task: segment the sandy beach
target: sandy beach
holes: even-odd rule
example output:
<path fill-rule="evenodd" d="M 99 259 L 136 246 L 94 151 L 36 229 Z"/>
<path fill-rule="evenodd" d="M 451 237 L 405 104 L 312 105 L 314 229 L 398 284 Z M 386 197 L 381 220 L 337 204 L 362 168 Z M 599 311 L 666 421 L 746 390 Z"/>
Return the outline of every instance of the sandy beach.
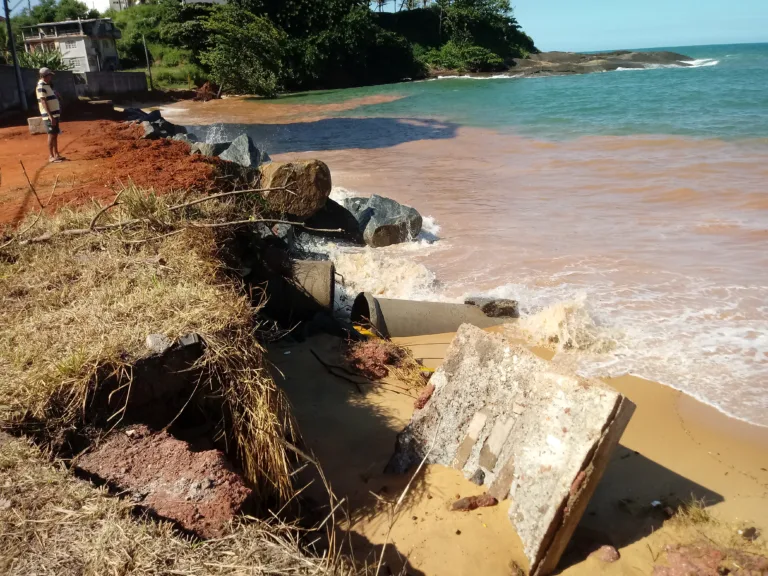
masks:
<path fill-rule="evenodd" d="M 667 545 L 711 539 L 740 541 L 738 530 L 754 526 L 763 534 L 768 524 L 768 430 L 726 417 L 718 411 L 666 386 L 629 376 L 607 380 L 638 406 L 560 566 L 561 573 L 572 576 L 650 574 Z M 391 520 L 391 507 L 383 501 L 397 499 L 409 479 L 381 474 L 392 452 L 396 434 L 406 425 L 413 411 L 413 395 L 388 379 L 382 384 L 361 384 L 362 394 L 351 383 L 325 372 L 314 353 L 331 365 L 340 363 L 340 340 L 317 337 L 296 345 L 278 345 L 271 351 L 307 443 L 319 459 L 337 495 L 348 499 L 350 513 L 351 545 L 357 558 L 372 560 L 384 544 Z M 386 559 L 394 573 L 406 564 L 409 574 L 440 575 L 486 574 L 490 576 L 514 574 L 510 566 L 527 567 L 521 545 L 506 514 L 508 503 L 469 512 L 451 512 L 448 507 L 457 498 L 482 493 L 482 489 L 465 479 L 459 471 L 435 465 L 427 467 L 414 481 L 392 528 Z M 429 367 L 438 367 L 453 334 L 444 334 L 398 339 Z M 668 519 L 662 508 L 694 500 L 701 502 L 711 518 L 704 526 L 691 526 Z M 587 555 L 602 544 L 615 545 L 622 558 L 609 565 Z M 542 357 L 552 356 L 548 349 L 533 348 Z M 762 538 L 752 545 L 765 547 Z"/>

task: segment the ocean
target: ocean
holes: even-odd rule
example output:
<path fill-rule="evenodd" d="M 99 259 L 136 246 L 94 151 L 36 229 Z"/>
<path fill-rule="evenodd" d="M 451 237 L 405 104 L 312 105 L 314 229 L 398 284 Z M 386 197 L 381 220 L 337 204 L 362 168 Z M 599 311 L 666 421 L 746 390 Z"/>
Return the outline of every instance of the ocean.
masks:
<path fill-rule="evenodd" d="M 365 289 L 384 296 L 459 301 L 467 295 L 486 294 L 520 300 L 522 329 L 531 342 L 559 346 L 557 359 L 588 375 L 606 376 L 630 373 L 675 387 L 737 418 L 768 427 L 768 44 L 663 48 L 695 57 L 694 67 L 661 67 L 577 76 L 529 78 L 449 78 L 391 85 L 290 95 L 269 103 L 253 99 L 232 99 L 169 110 L 169 116 L 210 141 L 228 140 L 245 131 L 278 160 L 316 156 L 331 165 L 336 196 L 381 194 L 416 207 L 426 218 L 422 236 L 405 245 L 376 250 L 327 244 L 317 247 L 332 256 L 350 294 Z"/>

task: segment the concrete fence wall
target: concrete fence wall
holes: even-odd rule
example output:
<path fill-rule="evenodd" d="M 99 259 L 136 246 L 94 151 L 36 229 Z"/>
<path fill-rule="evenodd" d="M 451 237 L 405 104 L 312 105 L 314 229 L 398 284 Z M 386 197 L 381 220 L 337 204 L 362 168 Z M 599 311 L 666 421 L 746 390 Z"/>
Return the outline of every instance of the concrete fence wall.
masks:
<path fill-rule="evenodd" d="M 78 92 L 84 96 L 99 97 L 148 91 L 148 87 L 146 75 L 142 72 L 88 72 L 80 75 L 86 81 L 82 84 L 78 84 Z"/>
<path fill-rule="evenodd" d="M 12 66 L 0 65 L 0 112 L 11 109 L 19 108 L 20 104 L 18 96 L 15 71 Z M 76 100 L 77 94 L 73 73 L 66 71 L 60 71 L 55 74 L 53 85 L 56 91 L 60 93 L 64 104 Z M 22 68 L 22 77 L 28 104 L 33 110 L 37 108 L 35 88 L 39 78 L 38 70 Z"/>
<path fill-rule="evenodd" d="M 64 104 L 76 100 L 78 96 L 102 97 L 130 93 L 140 92 L 148 90 L 147 82 L 145 74 L 141 72 L 92 72 L 76 75 L 68 71 L 59 71 L 54 74 L 53 88 L 61 94 Z M 19 108 L 19 100 L 17 91 L 15 71 L 12 66 L 0 65 L 0 112 L 7 110 Z M 39 78 L 37 70 L 22 68 L 23 83 L 29 106 L 34 110 L 37 108 L 35 88 Z"/>

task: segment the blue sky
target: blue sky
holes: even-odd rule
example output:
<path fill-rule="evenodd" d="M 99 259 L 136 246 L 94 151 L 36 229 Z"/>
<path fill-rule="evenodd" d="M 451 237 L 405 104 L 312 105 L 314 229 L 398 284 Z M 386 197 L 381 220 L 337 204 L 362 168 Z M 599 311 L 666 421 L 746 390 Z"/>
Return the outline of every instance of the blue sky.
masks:
<path fill-rule="evenodd" d="M 607 0 L 512 0 L 516 17 L 526 32 L 531 35 L 541 50 L 564 50 L 579 51 L 628 48 L 639 48 L 756 42 L 768 42 L 768 0 Z"/>

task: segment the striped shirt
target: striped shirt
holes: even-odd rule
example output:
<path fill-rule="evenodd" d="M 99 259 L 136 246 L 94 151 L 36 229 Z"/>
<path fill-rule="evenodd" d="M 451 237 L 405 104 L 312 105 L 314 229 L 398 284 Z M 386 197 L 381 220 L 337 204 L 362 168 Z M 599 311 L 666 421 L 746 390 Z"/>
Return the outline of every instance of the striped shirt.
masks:
<path fill-rule="evenodd" d="M 36 89 L 40 113 L 43 119 L 48 119 L 48 112 L 43 102 L 43 100 L 47 101 L 47 104 L 53 118 L 60 118 L 60 104 L 50 85 L 43 80 L 45 79 L 40 79 Z"/>

